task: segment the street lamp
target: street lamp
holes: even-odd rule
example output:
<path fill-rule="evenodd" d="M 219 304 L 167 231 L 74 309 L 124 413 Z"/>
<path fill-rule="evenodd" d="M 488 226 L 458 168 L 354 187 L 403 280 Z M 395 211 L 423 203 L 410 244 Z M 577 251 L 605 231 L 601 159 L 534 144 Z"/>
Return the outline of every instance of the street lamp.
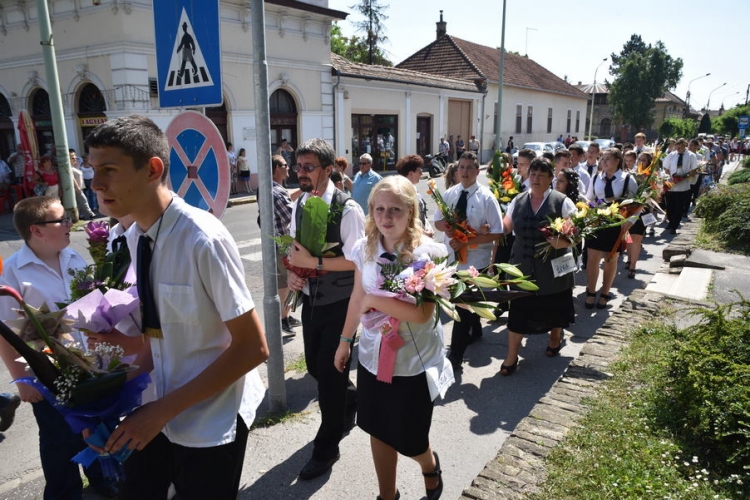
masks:
<path fill-rule="evenodd" d="M 528 34 L 529 30 L 536 31 L 538 30 L 535 28 L 526 27 L 526 43 L 525 47 L 526 57 L 528 57 Z"/>
<path fill-rule="evenodd" d="M 710 109 L 710 100 L 712 93 L 719 89 L 728 84 L 726 82 L 714 89 L 709 93 L 709 95 L 706 107 L 706 111 L 709 111 Z"/>
<path fill-rule="evenodd" d="M 706 74 L 698 77 L 690 81 L 687 88 L 686 97 L 686 104 L 689 112 L 690 106 L 690 85 L 695 81 L 699 79 L 707 77 L 711 75 L 711 72 Z"/>
<path fill-rule="evenodd" d="M 736 92 L 730 93 L 722 97 L 722 101 L 721 108 L 724 108 L 724 102 L 727 98 L 741 93 L 738 91 Z"/>
<path fill-rule="evenodd" d="M 594 74 L 594 81 L 592 89 L 591 107 L 588 134 L 588 140 L 591 140 L 592 132 L 593 121 L 594 107 L 594 101 L 596 90 L 596 77 L 598 70 L 608 59 L 606 56 L 602 61 L 597 67 Z"/>

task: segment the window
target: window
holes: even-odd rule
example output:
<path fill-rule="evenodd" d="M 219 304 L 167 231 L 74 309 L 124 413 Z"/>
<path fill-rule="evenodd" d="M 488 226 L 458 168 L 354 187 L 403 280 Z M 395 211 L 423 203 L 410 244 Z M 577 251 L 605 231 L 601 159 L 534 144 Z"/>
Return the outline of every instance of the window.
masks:
<path fill-rule="evenodd" d="M 571 124 L 572 114 L 572 110 L 568 110 L 567 113 L 566 129 L 566 133 L 571 133 Z"/>
<path fill-rule="evenodd" d="M 158 92 L 158 83 L 157 78 L 148 78 L 149 88 L 149 94 L 151 98 L 157 98 L 159 97 Z"/>
<path fill-rule="evenodd" d="M 518 134 L 522 133 L 522 105 L 517 105 L 516 108 L 516 122 L 515 133 Z"/>
<path fill-rule="evenodd" d="M 552 131 L 553 108 L 548 108 L 547 128 L 547 133 L 551 133 Z"/>
<path fill-rule="evenodd" d="M 526 133 L 530 134 L 532 133 L 533 119 L 533 106 L 528 106 L 527 119 Z"/>
<path fill-rule="evenodd" d="M 494 104 L 493 127 L 493 134 L 497 134 L 497 128 L 498 104 L 496 101 Z"/>
<path fill-rule="evenodd" d="M 608 94 L 595 94 L 595 96 L 594 101 L 595 105 L 607 105 L 607 102 Z"/>
<path fill-rule="evenodd" d="M 609 137 L 611 134 L 611 120 L 608 118 L 604 118 L 601 122 L 599 131 L 599 135 L 605 137 Z"/>
<path fill-rule="evenodd" d="M 576 113 L 576 118 L 575 133 L 579 133 L 580 127 L 580 111 L 579 109 Z"/>

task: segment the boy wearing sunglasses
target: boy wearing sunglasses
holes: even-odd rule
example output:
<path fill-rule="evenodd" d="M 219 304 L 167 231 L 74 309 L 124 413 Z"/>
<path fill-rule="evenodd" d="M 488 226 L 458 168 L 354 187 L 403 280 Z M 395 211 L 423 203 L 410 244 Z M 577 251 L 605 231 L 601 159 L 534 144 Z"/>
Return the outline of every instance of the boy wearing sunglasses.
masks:
<path fill-rule="evenodd" d="M 71 221 L 57 197 L 40 196 L 23 199 L 16 205 L 13 212 L 14 225 L 25 244 L 5 261 L 0 282 L 19 291 L 27 304 L 38 309 L 45 302 L 51 311 L 57 310 L 56 303 L 69 300 L 71 276 L 68 271 L 81 269 L 86 266 L 86 261 L 75 251 L 69 247 L 70 239 Z M 86 447 L 80 434 L 74 434 L 61 415 L 37 390 L 20 382 L 17 387 L 21 400 L 30 403 L 39 428 L 39 442 L 41 462 L 46 484 L 44 498 L 60 498 L 81 499 L 83 487 L 78 466 L 70 459 Z M 118 492 L 114 484 L 103 477 L 99 462 L 95 461 L 90 467 L 83 469 L 91 485 L 97 492 L 108 498 L 116 496 Z M 4 339 L 0 339 L 0 354 L 13 380 L 27 376 L 24 364 L 16 361 L 20 356 Z M 11 297 L 0 297 L 0 320 L 5 321 L 17 318 L 18 304 Z M 73 335 L 77 341 L 82 342 L 79 331 Z"/>

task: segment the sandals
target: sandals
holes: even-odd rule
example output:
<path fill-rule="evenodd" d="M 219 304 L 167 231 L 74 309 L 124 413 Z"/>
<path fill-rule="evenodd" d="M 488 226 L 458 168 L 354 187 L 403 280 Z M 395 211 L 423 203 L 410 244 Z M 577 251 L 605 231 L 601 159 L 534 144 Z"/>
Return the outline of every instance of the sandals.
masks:
<path fill-rule="evenodd" d="M 586 297 L 587 297 L 586 301 L 584 305 L 586 309 L 593 309 L 595 305 L 595 301 L 590 303 L 587 301 L 589 297 L 594 297 L 594 299 L 597 295 L 596 292 L 590 292 L 587 288 L 586 293 Z"/>
<path fill-rule="evenodd" d="M 438 500 L 442 494 L 443 488 L 442 471 L 441 471 L 439 458 L 436 452 L 433 451 L 433 455 L 435 459 L 436 465 L 434 471 L 426 473 L 423 472 L 422 475 L 426 478 L 431 478 L 438 477 L 438 486 L 433 489 L 425 489 L 426 495 L 427 500 Z"/>
<path fill-rule="evenodd" d="M 503 364 L 501 364 L 500 374 L 504 376 L 509 376 L 513 374 L 516 370 L 518 366 L 518 356 L 516 361 L 513 365 L 507 366 Z"/>
<path fill-rule="evenodd" d="M 627 279 L 634 279 L 636 274 L 636 270 L 634 269 L 629 269 L 627 277 L 629 278 Z"/>
<path fill-rule="evenodd" d="M 599 298 L 598 302 L 596 304 L 596 308 L 599 309 L 603 309 L 607 308 L 608 304 L 608 301 L 612 298 L 610 294 L 606 294 L 602 293 Z M 604 303 L 600 302 L 604 299 Z"/>
<path fill-rule="evenodd" d="M 554 357 L 558 355 L 564 345 L 565 341 L 564 335 L 562 335 L 560 341 L 560 342 L 556 348 L 553 348 L 548 345 L 546 349 L 545 353 L 547 357 Z"/>
<path fill-rule="evenodd" d="M 393 499 L 394 500 L 400 500 L 401 496 L 399 491 L 397 490 L 395 495 Z M 379 496 L 377 496 L 377 500 L 383 500 L 383 498 Z"/>

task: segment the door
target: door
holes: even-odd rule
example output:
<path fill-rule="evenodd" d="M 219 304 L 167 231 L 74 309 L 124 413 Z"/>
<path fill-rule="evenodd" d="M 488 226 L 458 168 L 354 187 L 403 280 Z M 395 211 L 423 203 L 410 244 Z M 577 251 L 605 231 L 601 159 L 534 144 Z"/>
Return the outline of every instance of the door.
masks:
<path fill-rule="evenodd" d="M 417 116 L 417 128 L 416 132 L 417 144 L 416 150 L 418 155 L 424 156 L 432 152 L 431 146 L 432 142 L 431 133 L 431 124 L 432 116 Z"/>

